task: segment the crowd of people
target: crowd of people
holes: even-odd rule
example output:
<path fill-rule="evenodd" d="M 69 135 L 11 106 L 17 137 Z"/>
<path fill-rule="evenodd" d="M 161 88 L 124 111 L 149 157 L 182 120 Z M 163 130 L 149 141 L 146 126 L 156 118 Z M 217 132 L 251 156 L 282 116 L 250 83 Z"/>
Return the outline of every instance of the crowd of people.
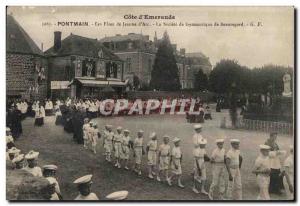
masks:
<path fill-rule="evenodd" d="M 54 107 L 50 101 L 45 103 L 45 107 L 37 101 L 33 105 L 32 110 L 37 118 L 36 112 L 42 113 L 42 118 L 55 112 L 57 125 L 63 125 L 66 131 L 74 133 L 73 137 L 76 142 L 83 145 L 84 148 L 89 149 L 96 155 L 98 153 L 97 148 L 97 144 L 101 138 L 103 142 L 102 152 L 107 162 L 111 162 L 113 166 L 117 169 L 133 170 L 137 176 L 142 176 L 143 155 L 147 155 L 147 178 L 161 182 L 165 182 L 171 187 L 176 180 L 176 185 L 180 188 L 186 188 L 182 180 L 182 169 L 183 153 L 180 147 L 181 138 L 163 135 L 163 143 L 158 145 L 158 136 L 155 132 L 151 133 L 149 142 L 144 143 L 144 134 L 143 130 L 136 131 L 136 135 L 127 129 L 120 126 L 106 125 L 103 131 L 99 130 L 97 125 L 93 118 L 97 117 L 97 100 L 72 100 L 68 98 L 66 101 L 57 100 Z M 224 148 L 225 139 L 217 139 L 215 143 L 215 149 L 210 153 L 206 152 L 207 139 L 202 136 L 202 125 L 197 123 L 194 127 L 195 133 L 192 138 L 193 142 L 191 146 L 193 149 L 193 180 L 192 191 L 197 194 L 201 193 L 208 196 L 211 200 L 217 199 L 226 200 L 242 200 L 242 179 L 240 170 L 242 166 L 243 159 L 239 147 L 240 143 L 240 139 L 230 139 L 230 144 L 231 148 L 226 152 Z M 276 142 L 277 133 L 271 133 L 269 138 L 263 145 L 259 145 L 260 153 L 257 158 L 252 172 L 256 177 L 259 190 L 257 200 L 270 200 L 270 193 L 280 194 L 284 188 L 288 199 L 294 199 L 294 167 L 293 146 L 290 147 L 287 153 L 279 148 Z M 51 177 L 49 182 L 56 186 L 51 199 L 56 200 L 62 199 L 58 183 L 55 179 L 55 172 L 58 168 L 54 165 L 47 165 L 43 167 L 43 171 L 36 165 L 36 161 L 39 152 L 31 151 L 26 155 L 21 155 L 19 150 L 15 147 L 14 142 L 15 138 L 12 136 L 11 129 L 7 127 L 7 159 L 14 164 L 16 169 L 23 169 L 35 176 L 43 176 L 47 178 Z M 90 191 L 91 180 L 92 176 L 88 175 L 73 182 L 78 184 L 79 196 L 75 199 L 82 200 L 97 200 L 98 196 Z M 212 180 L 209 187 L 206 174 L 207 164 L 212 164 Z M 283 162 L 283 167 L 281 161 L 282 157 L 287 157 Z M 18 111 L 17 104 L 12 106 Z M 218 198 L 215 194 L 218 189 Z M 174 142 L 172 148 L 170 141 Z M 210 190 L 206 191 L 207 186 Z M 134 157 L 133 161 L 129 159 Z M 130 166 L 130 162 L 134 163 Z"/>

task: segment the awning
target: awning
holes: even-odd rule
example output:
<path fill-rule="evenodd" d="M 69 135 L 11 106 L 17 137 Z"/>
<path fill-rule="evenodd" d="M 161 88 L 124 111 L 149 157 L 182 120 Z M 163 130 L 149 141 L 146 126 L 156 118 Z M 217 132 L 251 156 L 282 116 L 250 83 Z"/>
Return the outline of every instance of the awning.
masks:
<path fill-rule="evenodd" d="M 121 81 L 112 81 L 106 80 L 84 79 L 79 79 L 79 78 L 74 81 L 70 83 L 73 84 L 75 84 L 73 83 L 77 81 L 80 82 L 83 86 L 98 87 L 105 87 L 109 86 L 114 87 L 125 87 L 126 85 L 126 83 Z"/>

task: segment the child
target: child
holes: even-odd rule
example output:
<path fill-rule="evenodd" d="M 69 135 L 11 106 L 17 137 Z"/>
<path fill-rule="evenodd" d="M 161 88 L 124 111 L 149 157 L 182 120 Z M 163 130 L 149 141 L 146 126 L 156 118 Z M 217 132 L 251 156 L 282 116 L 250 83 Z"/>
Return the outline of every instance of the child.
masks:
<path fill-rule="evenodd" d="M 155 169 L 157 161 L 157 136 L 155 132 L 153 132 L 150 136 L 150 140 L 147 145 L 148 163 L 148 170 L 149 172 L 148 177 L 151 179 L 155 178 L 152 176 L 155 175 Z"/>
<path fill-rule="evenodd" d="M 253 171 L 253 172 L 256 176 L 258 185 L 260 190 L 257 200 L 270 200 L 270 197 L 268 189 L 269 188 L 270 180 L 270 162 L 269 155 L 270 147 L 267 145 L 260 145 L 260 154 L 255 161 L 255 167 Z"/>
<path fill-rule="evenodd" d="M 172 186 L 172 179 L 175 177 L 177 177 L 178 181 L 178 185 L 180 188 L 184 188 L 184 186 L 181 182 L 182 170 L 181 165 L 182 159 L 182 155 L 180 147 L 180 142 L 181 140 L 179 138 L 175 137 L 173 141 L 174 143 L 174 148 L 172 149 L 171 156 L 171 164 L 172 172 L 171 176 L 167 179 L 169 186 Z"/>
<path fill-rule="evenodd" d="M 122 127 L 118 126 L 120 127 L 117 127 L 117 132 L 114 136 L 113 141 L 115 154 L 116 162 L 114 166 L 119 168 L 120 169 L 121 167 L 120 160 L 122 152 L 122 139 L 123 141 Z"/>
<path fill-rule="evenodd" d="M 96 194 L 91 192 L 92 179 L 92 175 L 88 175 L 81 177 L 77 179 L 72 183 L 77 184 L 78 189 L 79 193 L 75 200 L 83 201 L 92 200 L 99 200 L 99 199 Z"/>
<path fill-rule="evenodd" d="M 210 186 L 209 193 L 209 199 L 212 200 L 213 200 L 213 195 L 214 191 L 218 186 L 219 188 L 219 199 L 223 200 L 224 199 L 225 187 L 225 150 L 223 147 L 224 143 L 224 139 L 218 139 L 216 140 L 217 148 L 214 149 L 211 156 L 212 170 L 212 182 Z"/>
<path fill-rule="evenodd" d="M 111 153 L 113 149 L 113 144 L 112 140 L 113 142 L 114 133 L 112 131 L 112 125 L 106 125 L 106 130 L 108 130 L 104 132 L 104 145 L 106 156 L 106 161 L 111 162 Z"/>
<path fill-rule="evenodd" d="M 87 118 L 84 119 L 83 132 L 84 147 L 85 149 L 89 148 L 87 147 L 89 138 L 89 134 L 90 126 L 89 119 Z"/>
<path fill-rule="evenodd" d="M 141 164 L 143 152 L 143 136 L 144 132 L 143 130 L 139 130 L 137 134 L 137 138 L 135 138 L 133 145 L 135 161 L 135 165 L 134 165 L 133 169 L 140 177 L 141 175 Z"/>
<path fill-rule="evenodd" d="M 128 165 L 128 160 L 129 160 L 131 144 L 130 145 L 131 139 L 129 135 L 130 131 L 126 129 L 124 131 L 124 135 L 122 141 L 122 151 L 121 158 L 124 163 L 124 169 L 129 170 Z"/>
<path fill-rule="evenodd" d="M 241 178 L 240 169 L 242 165 L 242 158 L 240 154 L 239 146 L 240 144 L 240 140 L 236 139 L 232 139 L 230 140 L 231 144 L 231 148 L 227 153 L 225 159 L 226 168 L 229 176 L 229 180 L 227 190 L 227 198 L 230 200 L 242 200 L 242 185 Z"/>
<path fill-rule="evenodd" d="M 171 149 L 169 143 L 169 136 L 165 135 L 163 138 L 164 143 L 159 146 L 159 151 L 158 156 L 159 172 L 157 176 L 157 181 L 159 182 L 161 181 L 160 176 L 162 174 L 164 174 L 167 181 L 168 177 L 168 173 L 170 158 L 170 151 Z"/>
<path fill-rule="evenodd" d="M 290 147 L 290 151 L 288 156 L 284 162 L 283 175 L 284 176 L 283 181 L 284 186 L 288 201 L 289 200 L 293 200 L 294 198 L 294 150 L 292 144 Z"/>
<path fill-rule="evenodd" d="M 207 157 L 207 154 L 205 149 L 207 142 L 205 139 L 203 139 L 199 142 L 199 146 L 194 150 L 194 177 L 193 186 L 192 190 L 197 194 L 199 194 L 199 192 L 196 187 L 197 185 L 197 181 L 201 186 L 201 193 L 207 195 L 208 195 L 204 188 L 205 187 L 206 179 L 206 172 L 205 161 Z"/>
<path fill-rule="evenodd" d="M 95 155 L 96 153 L 96 149 L 98 138 L 102 137 L 101 136 L 98 130 L 97 124 L 93 122 L 92 124 L 91 133 L 90 132 L 91 138 L 91 142 L 92 150 L 94 153 Z"/>
<path fill-rule="evenodd" d="M 61 200 L 62 198 L 58 181 L 57 182 L 56 176 L 57 166 L 55 165 L 44 165 L 43 168 L 43 176 L 51 183 L 49 184 L 54 184 L 55 189 L 53 194 L 51 195 L 51 199 L 49 200 Z"/>

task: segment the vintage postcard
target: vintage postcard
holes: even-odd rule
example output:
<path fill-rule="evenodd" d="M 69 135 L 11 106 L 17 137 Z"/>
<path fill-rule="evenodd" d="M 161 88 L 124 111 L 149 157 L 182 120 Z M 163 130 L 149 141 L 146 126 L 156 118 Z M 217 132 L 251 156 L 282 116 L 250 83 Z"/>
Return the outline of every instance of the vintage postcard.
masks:
<path fill-rule="evenodd" d="M 213 201 L 295 201 L 294 151 L 295 49 L 295 8 L 291 6 L 279 7 L 225 7 L 167 6 L 7 6 L 6 23 L 6 199 L 12 201 Z"/>

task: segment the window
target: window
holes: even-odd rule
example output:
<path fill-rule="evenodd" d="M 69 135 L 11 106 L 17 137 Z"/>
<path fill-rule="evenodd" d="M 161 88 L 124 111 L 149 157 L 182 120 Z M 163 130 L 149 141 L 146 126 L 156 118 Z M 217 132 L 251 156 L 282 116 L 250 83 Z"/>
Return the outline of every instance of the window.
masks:
<path fill-rule="evenodd" d="M 82 66 L 82 76 L 95 77 L 95 62 L 93 60 L 85 59 L 84 61 L 83 59 Z"/>
<path fill-rule="evenodd" d="M 126 62 L 127 64 L 127 72 L 131 72 L 131 68 L 132 70 L 131 65 L 132 67 L 131 62 L 131 58 L 127 58 Z"/>

